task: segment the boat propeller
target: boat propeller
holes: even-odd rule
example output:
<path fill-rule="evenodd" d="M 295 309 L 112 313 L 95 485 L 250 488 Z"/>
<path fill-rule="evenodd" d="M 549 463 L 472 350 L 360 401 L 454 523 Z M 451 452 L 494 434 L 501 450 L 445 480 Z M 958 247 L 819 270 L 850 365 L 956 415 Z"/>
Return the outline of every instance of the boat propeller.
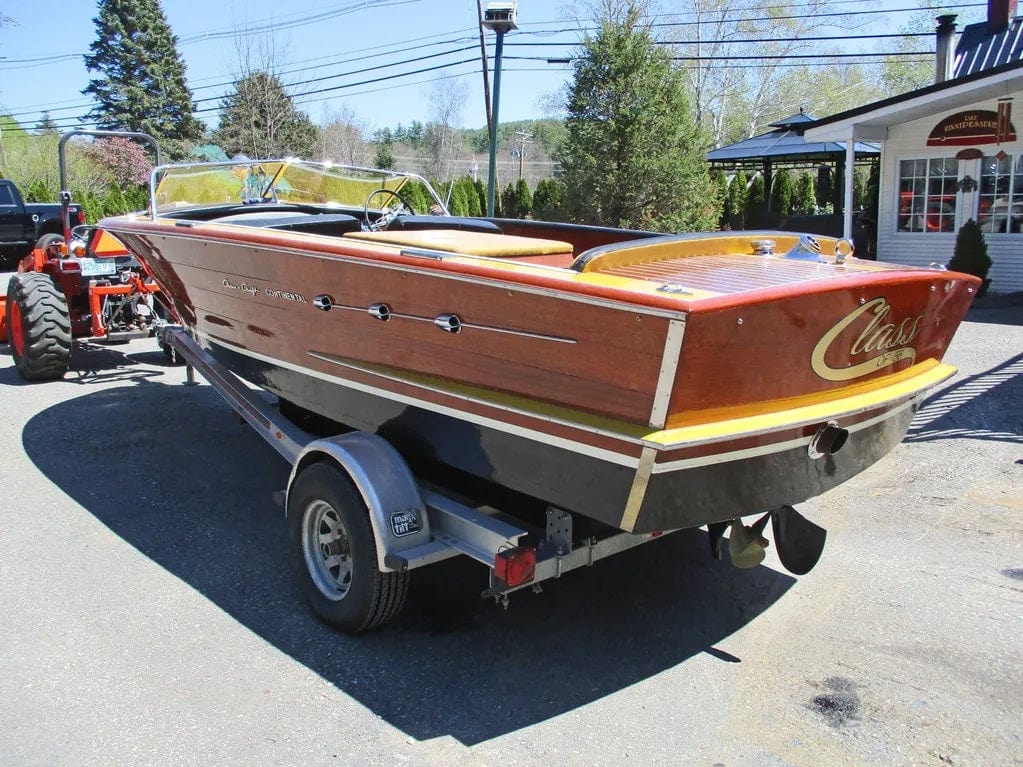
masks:
<path fill-rule="evenodd" d="M 809 573 L 820 559 L 826 540 L 827 531 L 800 515 L 792 506 L 781 506 L 767 513 L 751 525 L 744 525 L 739 517 L 730 523 L 720 522 L 708 524 L 708 531 L 712 555 L 716 559 L 721 559 L 721 542 L 725 532 L 730 529 L 728 541 L 729 557 L 734 566 L 745 569 L 756 567 L 764 560 L 769 543 L 763 533 L 769 519 L 772 524 L 772 531 L 779 559 L 786 570 L 797 575 Z"/>

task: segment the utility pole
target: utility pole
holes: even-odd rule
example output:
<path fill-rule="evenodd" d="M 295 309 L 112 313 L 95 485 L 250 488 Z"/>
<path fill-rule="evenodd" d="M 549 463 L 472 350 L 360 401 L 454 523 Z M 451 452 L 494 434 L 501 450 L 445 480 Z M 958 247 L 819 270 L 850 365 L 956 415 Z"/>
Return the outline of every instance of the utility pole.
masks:
<path fill-rule="evenodd" d="M 517 0 L 491 0 L 484 11 L 483 26 L 495 32 L 496 40 L 492 113 L 492 121 L 490 127 L 490 144 L 487 213 L 488 217 L 493 217 L 495 209 L 496 183 L 496 160 L 501 73 L 501 64 L 504 34 L 517 28 L 516 15 Z"/>
<path fill-rule="evenodd" d="M 514 153 L 519 158 L 519 164 L 518 177 L 521 181 L 523 177 L 523 161 L 526 153 L 525 146 L 533 143 L 532 139 L 533 135 L 518 129 L 515 133 L 515 140 L 518 146 Z"/>

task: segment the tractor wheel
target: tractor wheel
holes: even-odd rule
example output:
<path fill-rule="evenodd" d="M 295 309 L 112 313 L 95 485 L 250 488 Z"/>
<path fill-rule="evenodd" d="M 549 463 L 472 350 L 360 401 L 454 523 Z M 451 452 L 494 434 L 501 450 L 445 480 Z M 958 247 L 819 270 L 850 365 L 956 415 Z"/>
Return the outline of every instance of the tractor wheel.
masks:
<path fill-rule="evenodd" d="M 57 288 L 49 276 L 38 271 L 14 274 L 10 280 L 7 293 L 8 315 L 8 337 L 16 368 L 23 379 L 29 381 L 61 379 L 69 369 L 72 341 L 69 313 L 65 297 Z"/>
<path fill-rule="evenodd" d="M 55 244 L 64 244 L 65 240 L 62 235 L 54 233 L 48 233 L 39 237 L 34 247 L 41 250 L 46 248 L 47 246 Z"/>
<path fill-rule="evenodd" d="M 375 541 L 366 505 L 351 479 L 335 463 L 317 462 L 303 469 L 289 490 L 287 509 L 294 569 L 301 589 L 319 617 L 327 623 L 348 633 L 359 633 L 382 625 L 400 611 L 407 596 L 409 577 L 407 572 L 379 572 Z"/>

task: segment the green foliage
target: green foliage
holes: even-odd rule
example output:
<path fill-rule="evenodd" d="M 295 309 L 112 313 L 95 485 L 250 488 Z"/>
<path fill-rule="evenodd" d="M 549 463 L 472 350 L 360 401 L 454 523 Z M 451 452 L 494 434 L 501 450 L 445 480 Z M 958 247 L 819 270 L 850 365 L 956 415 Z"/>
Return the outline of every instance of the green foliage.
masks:
<path fill-rule="evenodd" d="M 120 186 L 112 182 L 102 202 L 104 215 L 120 215 L 129 211 L 128 205 Z"/>
<path fill-rule="evenodd" d="M 772 184 L 771 197 L 771 209 L 773 213 L 779 216 L 786 216 L 790 215 L 792 211 L 793 195 L 793 186 L 790 174 L 786 171 L 780 171 L 775 174 Z"/>
<path fill-rule="evenodd" d="M 501 197 L 501 216 L 508 218 L 519 218 L 519 211 L 520 207 L 517 190 L 516 186 L 509 182 L 505 188 Z"/>
<path fill-rule="evenodd" d="M 81 205 L 84 210 L 86 221 L 88 223 L 95 223 L 104 217 L 105 213 L 103 200 L 97 195 L 91 191 L 71 190 L 72 199 L 76 204 Z"/>
<path fill-rule="evenodd" d="M 421 182 L 417 181 L 412 181 L 401 188 L 402 195 L 408 199 L 414 210 L 418 214 L 426 214 L 434 203 L 432 197 Z"/>
<path fill-rule="evenodd" d="M 761 225 L 765 209 L 765 186 L 763 176 L 758 173 L 748 187 L 745 205 L 744 228 L 755 228 Z"/>
<path fill-rule="evenodd" d="M 728 186 L 728 196 L 726 205 L 730 212 L 729 223 L 732 229 L 745 229 L 746 209 L 749 181 L 743 169 L 739 169 Z"/>
<path fill-rule="evenodd" d="M 533 212 L 533 196 L 525 179 L 520 177 L 517 182 L 515 187 L 516 203 L 516 217 L 524 219 L 530 217 Z"/>
<path fill-rule="evenodd" d="M 468 216 L 468 201 L 465 195 L 464 187 L 456 183 L 451 186 L 448 208 L 450 213 L 455 216 Z"/>
<path fill-rule="evenodd" d="M 475 184 L 470 176 L 463 176 L 455 181 L 455 187 L 456 193 L 460 193 L 465 202 L 465 211 L 462 215 L 477 217 L 482 216 L 482 210 L 480 206 L 480 201 Z"/>
<path fill-rule="evenodd" d="M 722 170 L 715 170 L 710 175 L 711 184 L 714 191 L 714 197 L 721 213 L 718 223 L 719 228 L 725 224 L 729 216 L 729 211 L 727 207 L 728 199 L 728 189 L 729 185 L 727 177 Z"/>
<path fill-rule="evenodd" d="M 973 219 L 969 219 L 960 229 L 957 235 L 953 256 L 948 265 L 949 270 L 971 274 L 985 280 L 992 263 L 987 250 L 986 240 L 980 227 Z"/>
<path fill-rule="evenodd" d="M 854 201 L 853 210 L 859 210 L 865 207 L 867 203 L 868 169 L 859 167 L 854 170 L 854 194 L 853 199 Z"/>
<path fill-rule="evenodd" d="M 533 196 L 533 211 L 535 219 L 549 221 L 560 221 L 563 216 L 563 204 L 565 193 L 564 185 L 555 178 L 546 178 L 539 182 Z"/>
<path fill-rule="evenodd" d="M 191 94 L 185 82 L 185 66 L 177 50 L 177 39 L 172 33 L 159 0 L 99 0 L 99 14 L 93 19 L 97 36 L 84 59 L 88 71 L 99 73 L 82 92 L 94 97 L 98 103 L 88 114 L 104 129 L 142 131 L 161 139 L 199 140 L 204 126 L 195 118 Z"/>
<path fill-rule="evenodd" d="M 481 211 L 480 215 L 485 215 L 487 210 L 487 188 L 481 178 L 477 177 L 473 182 L 479 201 L 480 211 Z"/>
<path fill-rule="evenodd" d="M 395 169 L 395 160 L 392 149 L 393 145 L 389 142 L 384 142 L 379 145 L 375 154 L 373 163 L 375 167 L 383 169 Z"/>
<path fill-rule="evenodd" d="M 564 181 L 567 187 L 566 212 L 571 221 L 665 231 L 688 231 L 713 228 L 719 217 L 703 154 L 706 143 L 689 104 L 682 76 L 672 63 L 669 52 L 656 44 L 648 29 L 640 25 L 640 12 L 630 4 L 623 18 L 602 18 L 597 36 L 584 39 L 581 55 L 577 58 L 568 97 L 567 135 L 561 158 Z"/>
<path fill-rule="evenodd" d="M 816 205 L 815 182 L 813 174 L 809 171 L 803 171 L 797 178 L 793 195 L 792 207 L 795 213 L 805 215 L 810 215 L 816 212 Z"/>
<path fill-rule="evenodd" d="M 58 184 L 48 184 L 44 179 L 37 179 L 28 185 L 20 190 L 21 191 L 25 202 L 38 203 L 47 203 L 57 201 L 59 196 Z"/>
<path fill-rule="evenodd" d="M 316 128 L 306 114 L 296 109 L 279 78 L 268 72 L 255 72 L 241 79 L 233 92 L 222 101 L 220 125 L 214 135 L 215 140 L 231 157 L 240 153 L 254 159 L 264 159 L 287 156 L 312 157 L 317 136 Z"/>

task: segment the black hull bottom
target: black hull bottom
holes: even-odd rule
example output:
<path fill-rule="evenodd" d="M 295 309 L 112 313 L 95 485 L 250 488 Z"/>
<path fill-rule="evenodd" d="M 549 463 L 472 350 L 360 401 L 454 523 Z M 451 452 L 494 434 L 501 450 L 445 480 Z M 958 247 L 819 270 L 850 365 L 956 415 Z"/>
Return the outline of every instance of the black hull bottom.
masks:
<path fill-rule="evenodd" d="M 715 464 L 705 459 L 680 466 L 675 470 L 652 474 L 634 521 L 627 515 L 636 469 L 490 426 L 482 425 L 346 386 L 262 359 L 254 358 L 214 342 L 205 342 L 210 353 L 238 375 L 294 404 L 352 428 L 375 432 L 395 446 L 417 474 L 436 477 L 438 466 L 468 475 L 498 489 L 507 489 L 544 503 L 554 505 L 607 525 L 639 533 L 695 526 L 757 513 L 785 505 L 793 505 L 826 492 L 876 462 L 902 440 L 912 418 L 913 408 L 905 407 L 882 420 L 852 432 L 842 450 L 834 456 L 810 460 L 805 442 L 759 455 L 744 454 Z M 450 489 L 474 495 L 473 488 L 455 486 Z"/>

